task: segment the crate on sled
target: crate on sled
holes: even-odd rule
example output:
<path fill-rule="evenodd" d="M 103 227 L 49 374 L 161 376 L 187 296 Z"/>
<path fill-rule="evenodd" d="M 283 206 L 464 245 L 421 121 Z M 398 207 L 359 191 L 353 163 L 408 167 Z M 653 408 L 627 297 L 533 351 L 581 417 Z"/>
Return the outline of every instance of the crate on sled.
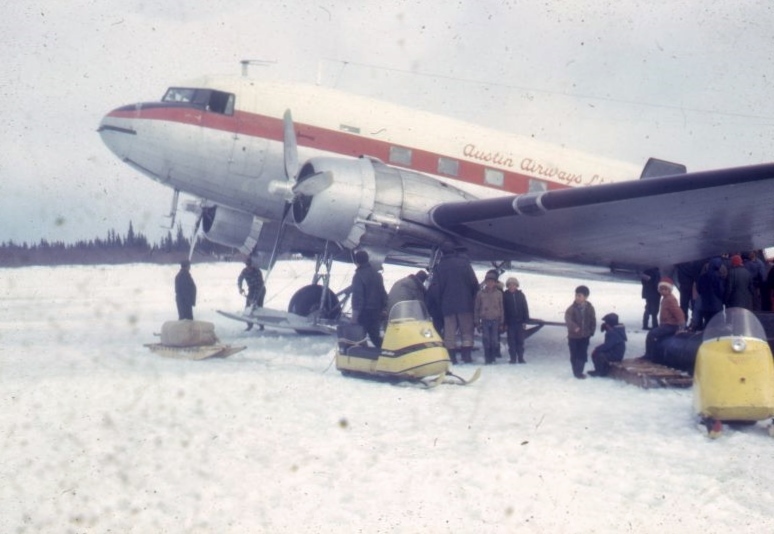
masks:
<path fill-rule="evenodd" d="M 214 330 L 214 324 L 206 321 L 186 320 L 178 321 L 166 321 L 162 326 L 160 341 L 162 345 L 169 347 L 190 347 L 214 345 L 218 340 Z"/>

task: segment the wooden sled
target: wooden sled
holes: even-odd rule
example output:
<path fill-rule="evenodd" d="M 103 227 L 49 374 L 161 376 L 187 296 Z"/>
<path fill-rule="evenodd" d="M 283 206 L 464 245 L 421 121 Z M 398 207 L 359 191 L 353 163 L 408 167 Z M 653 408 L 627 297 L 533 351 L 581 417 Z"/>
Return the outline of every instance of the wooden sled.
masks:
<path fill-rule="evenodd" d="M 693 378 L 687 372 L 678 370 L 643 359 L 625 359 L 620 362 L 611 362 L 608 376 L 646 389 L 655 388 L 688 388 L 692 386 Z"/>
<path fill-rule="evenodd" d="M 201 360 L 211 358 L 225 358 L 244 350 L 246 346 L 233 347 L 229 345 L 216 344 L 212 345 L 185 347 L 179 347 L 164 345 L 160 343 L 144 344 L 155 354 L 170 358 L 190 360 Z"/>

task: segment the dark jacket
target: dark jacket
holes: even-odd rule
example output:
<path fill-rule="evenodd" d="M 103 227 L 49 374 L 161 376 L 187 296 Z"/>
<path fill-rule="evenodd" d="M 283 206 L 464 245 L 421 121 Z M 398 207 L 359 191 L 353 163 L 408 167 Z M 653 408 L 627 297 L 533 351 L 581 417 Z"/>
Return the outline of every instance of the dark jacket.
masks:
<path fill-rule="evenodd" d="M 241 291 L 243 282 L 246 282 L 248 289 L 252 291 L 260 290 L 264 286 L 264 282 L 261 270 L 253 266 L 246 266 L 241 272 L 236 283 Z"/>
<path fill-rule="evenodd" d="M 650 268 L 642 272 L 641 279 L 642 289 L 641 294 L 642 298 L 650 302 L 657 302 L 660 300 L 661 296 L 658 290 L 658 285 L 661 277 L 659 268 Z"/>
<path fill-rule="evenodd" d="M 352 282 L 352 311 L 356 317 L 362 310 L 382 310 L 386 307 L 387 295 L 384 285 L 382 275 L 368 263 L 357 266 Z"/>
<path fill-rule="evenodd" d="M 741 307 L 752 311 L 753 295 L 753 290 L 750 272 L 743 266 L 731 267 L 728 274 L 726 283 L 725 302 L 727 307 Z"/>
<path fill-rule="evenodd" d="M 515 325 L 526 322 L 529 318 L 529 313 L 527 301 L 523 292 L 517 289 L 513 292 L 506 290 L 503 294 L 503 300 L 505 320 L 505 325 Z"/>
<path fill-rule="evenodd" d="M 603 343 L 594 349 L 593 353 L 602 352 L 606 354 L 608 361 L 621 361 L 625 353 L 627 338 L 625 327 L 622 323 L 613 327 L 607 326 L 605 329 L 605 338 Z"/>
<path fill-rule="evenodd" d="M 189 271 L 185 269 L 180 269 L 175 278 L 175 285 L 176 301 L 182 305 L 187 306 L 196 306 L 196 296 L 197 288 Z"/>
<path fill-rule="evenodd" d="M 438 294 L 440 298 L 441 310 L 444 316 L 462 313 L 473 313 L 475 297 L 479 289 L 479 284 L 474 271 L 468 258 L 464 255 L 456 253 L 444 254 L 434 271 L 434 280 L 438 285 Z"/>
<path fill-rule="evenodd" d="M 388 295 L 387 304 L 387 309 L 388 313 L 396 303 L 403 301 L 417 300 L 421 302 L 425 302 L 425 289 L 422 282 L 413 273 L 395 282 Z"/>
<path fill-rule="evenodd" d="M 701 308 L 703 313 L 715 313 L 723 309 L 723 303 L 725 292 L 725 283 L 720 273 L 722 262 L 721 258 L 717 257 L 711 259 L 708 264 L 706 270 L 704 269 L 697 282 L 697 291 L 701 299 Z"/>

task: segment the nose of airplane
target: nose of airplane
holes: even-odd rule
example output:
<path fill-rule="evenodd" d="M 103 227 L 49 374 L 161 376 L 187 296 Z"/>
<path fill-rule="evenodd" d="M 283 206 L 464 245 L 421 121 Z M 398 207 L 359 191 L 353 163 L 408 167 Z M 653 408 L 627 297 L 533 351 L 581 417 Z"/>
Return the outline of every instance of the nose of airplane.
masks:
<path fill-rule="evenodd" d="M 105 115 L 101 121 L 97 131 L 100 135 L 104 144 L 117 156 L 122 160 L 126 160 L 129 156 L 133 144 L 137 136 L 137 132 L 134 126 L 134 120 L 133 116 L 136 112 L 136 106 L 127 106 L 113 110 Z"/>

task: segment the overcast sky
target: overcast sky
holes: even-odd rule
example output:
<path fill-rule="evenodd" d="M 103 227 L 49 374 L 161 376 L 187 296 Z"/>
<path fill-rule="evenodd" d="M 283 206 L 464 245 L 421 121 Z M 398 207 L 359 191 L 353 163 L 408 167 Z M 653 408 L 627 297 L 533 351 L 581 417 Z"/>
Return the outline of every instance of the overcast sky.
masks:
<path fill-rule="evenodd" d="M 260 76 L 323 83 L 641 165 L 651 156 L 682 162 L 692 170 L 771 162 L 774 116 L 770 86 L 774 80 L 774 9 L 768 0 L 735 2 L 706 0 L 662 1 L 502 1 L 468 0 L 435 2 L 364 0 L 259 2 L 248 0 L 178 2 L 167 7 L 143 0 L 45 0 L 7 4 L 0 19 L 0 44 L 3 53 L 0 87 L 5 105 L 0 133 L 0 241 L 72 240 L 105 235 L 111 227 L 124 233 L 129 221 L 153 239 L 160 235 L 172 193 L 120 163 L 104 146 L 95 130 L 103 114 L 121 105 L 160 98 L 169 84 L 206 73 L 239 73 L 241 58 L 275 59 L 276 65 L 260 70 Z"/>

